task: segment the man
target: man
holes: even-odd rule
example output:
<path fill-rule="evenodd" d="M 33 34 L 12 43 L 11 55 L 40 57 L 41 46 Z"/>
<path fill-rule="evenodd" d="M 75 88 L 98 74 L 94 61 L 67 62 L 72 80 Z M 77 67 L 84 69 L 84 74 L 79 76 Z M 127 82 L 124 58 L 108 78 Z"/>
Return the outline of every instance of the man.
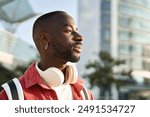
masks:
<path fill-rule="evenodd" d="M 33 27 L 33 39 L 38 50 L 40 55 L 40 61 L 37 62 L 32 64 L 24 74 L 19 79 L 20 82 L 23 90 L 24 98 L 26 100 L 62 100 L 60 99 L 67 100 L 82 100 L 85 98 L 84 97 L 81 93 L 81 92 L 83 88 L 83 81 L 77 77 L 77 71 L 74 66 L 73 66 L 67 63 L 70 62 L 77 62 L 79 61 L 82 48 L 82 44 L 83 38 L 77 31 L 77 28 L 74 21 L 72 17 L 65 12 L 61 11 L 55 11 L 43 15 L 36 20 Z M 0 94 L 0 99 L 8 99 L 8 98 L 5 91 L 3 90 Z M 91 100 L 93 98 L 92 94 L 88 91 L 88 94 Z"/>

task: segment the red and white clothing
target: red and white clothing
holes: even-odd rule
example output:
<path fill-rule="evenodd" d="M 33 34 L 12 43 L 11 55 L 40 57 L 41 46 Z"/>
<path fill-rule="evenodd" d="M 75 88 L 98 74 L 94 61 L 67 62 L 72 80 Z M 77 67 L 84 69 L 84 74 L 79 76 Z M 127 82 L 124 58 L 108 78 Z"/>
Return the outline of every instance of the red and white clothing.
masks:
<path fill-rule="evenodd" d="M 27 100 L 52 100 L 65 99 L 82 100 L 83 100 L 83 98 L 81 94 L 81 90 L 83 89 L 83 82 L 79 77 L 78 80 L 75 84 L 62 84 L 62 86 L 58 87 L 48 87 L 42 79 L 40 75 L 36 69 L 35 67 L 35 63 L 33 63 L 27 70 L 19 79 L 20 82 L 22 86 L 24 95 L 24 99 Z M 8 100 L 8 98 L 4 90 L 0 92 L 0 100 Z M 65 92 L 71 92 L 68 90 L 71 90 L 72 94 L 68 95 L 70 97 L 66 97 Z M 92 95 L 89 91 L 90 99 L 93 100 L 93 96 Z M 64 91 L 64 95 L 63 93 Z"/>

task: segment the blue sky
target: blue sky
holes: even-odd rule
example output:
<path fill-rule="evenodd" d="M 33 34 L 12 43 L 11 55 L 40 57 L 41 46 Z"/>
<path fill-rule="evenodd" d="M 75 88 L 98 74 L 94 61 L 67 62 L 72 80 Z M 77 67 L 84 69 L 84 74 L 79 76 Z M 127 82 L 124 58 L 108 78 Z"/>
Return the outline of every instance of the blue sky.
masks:
<path fill-rule="evenodd" d="M 44 14 L 44 13 L 56 10 L 63 10 L 67 12 L 73 17 L 77 24 L 77 18 L 78 20 L 77 16 L 78 8 L 78 3 L 77 1 L 79 0 L 28 0 L 30 3 L 34 11 L 34 12 L 42 14 Z M 38 16 L 37 16 L 35 17 L 34 17 L 20 24 L 17 29 L 15 34 L 22 39 L 31 44 L 34 45 L 33 41 L 32 40 L 32 26 L 35 20 Z"/>

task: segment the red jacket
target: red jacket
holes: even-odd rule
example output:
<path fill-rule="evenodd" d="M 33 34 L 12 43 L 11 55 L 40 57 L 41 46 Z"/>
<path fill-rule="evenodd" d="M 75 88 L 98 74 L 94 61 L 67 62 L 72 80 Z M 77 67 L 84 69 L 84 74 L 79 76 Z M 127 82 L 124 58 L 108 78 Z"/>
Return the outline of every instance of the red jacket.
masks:
<path fill-rule="evenodd" d="M 27 100 L 57 100 L 58 98 L 55 91 L 51 88 L 46 85 L 45 84 L 42 80 L 39 74 L 35 68 L 35 63 L 33 63 L 27 70 L 19 79 L 20 82 L 22 86 L 24 93 L 24 99 Z M 71 86 L 73 98 L 73 100 L 81 100 L 83 99 L 80 93 L 81 89 L 82 91 L 83 85 L 83 81 L 80 79 L 79 78 L 76 84 L 72 84 Z M 0 92 L 0 100 L 8 100 L 8 98 L 4 90 Z M 89 91 L 89 94 L 92 101 L 93 99 L 93 97 L 91 93 Z"/>

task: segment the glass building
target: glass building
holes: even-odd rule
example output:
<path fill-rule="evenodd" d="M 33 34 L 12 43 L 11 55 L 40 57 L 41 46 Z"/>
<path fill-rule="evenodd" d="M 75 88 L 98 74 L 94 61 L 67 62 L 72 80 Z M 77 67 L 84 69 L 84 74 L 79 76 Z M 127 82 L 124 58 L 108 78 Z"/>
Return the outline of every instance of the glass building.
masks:
<path fill-rule="evenodd" d="M 29 1 L 27 0 L 0 0 L 0 19 L 10 23 L 17 23 L 15 22 L 19 23 L 24 21 L 28 19 L 33 17 L 33 16 L 37 15 L 37 12 L 36 14 L 33 8 L 32 10 L 32 6 L 31 6 Z"/>
<path fill-rule="evenodd" d="M 101 37 L 101 50 L 103 50 L 107 51 L 111 53 L 113 57 L 118 58 L 125 59 L 127 63 L 125 67 L 127 69 L 131 69 L 142 70 L 142 69 L 146 70 L 150 70 L 150 18 L 150 1 L 148 0 L 101 0 L 100 6 L 101 16 L 101 31 L 100 29 Z"/>
<path fill-rule="evenodd" d="M 0 63 L 4 64 L 6 67 L 10 68 L 10 69 L 15 67 L 17 65 L 22 65 L 27 64 L 33 60 L 35 60 L 36 59 L 38 54 L 37 53 L 37 49 L 26 42 L 22 40 L 18 37 L 9 32 L 8 32 L 4 30 L 0 30 L 0 38 L 1 36 L 0 40 L 1 44 L 0 42 Z"/>
<path fill-rule="evenodd" d="M 83 56 L 81 57 L 81 61 L 79 64 L 79 68 L 83 68 L 84 65 L 85 67 L 85 60 L 86 62 L 94 56 L 94 53 L 96 53 L 102 50 L 110 52 L 113 57 L 116 58 L 125 59 L 127 64 L 124 67 L 124 69 L 143 70 L 150 70 L 150 16 L 150 1 L 148 0 L 81 0 L 83 1 L 79 1 L 79 29 L 81 33 L 85 36 L 85 49 L 83 52 Z"/>

